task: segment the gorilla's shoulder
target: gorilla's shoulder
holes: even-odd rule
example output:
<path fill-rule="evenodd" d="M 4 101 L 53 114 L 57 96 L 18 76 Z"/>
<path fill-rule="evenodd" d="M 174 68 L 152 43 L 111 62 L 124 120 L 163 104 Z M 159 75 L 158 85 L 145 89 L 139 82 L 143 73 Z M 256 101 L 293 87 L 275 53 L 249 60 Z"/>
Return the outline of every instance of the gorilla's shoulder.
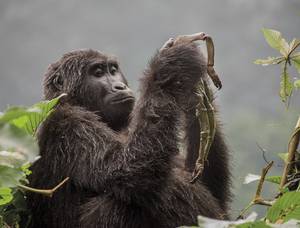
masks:
<path fill-rule="evenodd" d="M 99 125 L 101 121 L 99 116 L 94 113 L 89 111 L 82 107 L 65 104 L 57 106 L 47 119 L 46 119 L 42 125 L 40 130 L 43 131 L 45 130 L 55 132 L 63 132 L 70 131 L 89 126 L 95 126 L 95 123 L 99 123 Z"/>
<path fill-rule="evenodd" d="M 67 104 L 65 104 L 57 107 L 52 114 L 51 118 L 52 117 L 54 119 L 58 119 L 61 121 L 67 120 L 68 121 L 86 121 L 90 120 L 91 121 L 100 120 L 100 117 L 96 113 L 89 111 L 85 108 L 80 106 L 76 106 Z"/>

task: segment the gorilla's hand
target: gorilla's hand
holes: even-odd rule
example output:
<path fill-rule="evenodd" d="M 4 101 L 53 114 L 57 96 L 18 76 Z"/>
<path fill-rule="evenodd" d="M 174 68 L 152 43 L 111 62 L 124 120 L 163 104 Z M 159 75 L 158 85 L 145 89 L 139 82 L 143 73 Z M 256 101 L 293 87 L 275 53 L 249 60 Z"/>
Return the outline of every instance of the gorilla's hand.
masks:
<path fill-rule="evenodd" d="M 192 42 L 201 40 L 206 41 L 207 51 L 207 72 L 214 84 L 218 89 L 222 89 L 222 83 L 219 77 L 215 71 L 213 67 L 214 65 L 214 45 L 211 37 L 207 35 L 204 33 L 194 33 L 196 34 L 188 35 L 181 35 L 176 38 L 177 39 L 171 38 L 164 44 L 160 50 L 161 52 L 170 48 L 177 45 L 183 44 L 187 44 Z"/>
<path fill-rule="evenodd" d="M 201 77 L 204 77 L 206 70 L 206 65 L 205 60 L 198 47 L 193 41 L 205 39 L 205 33 L 196 33 L 198 34 L 191 35 L 179 36 L 175 39 L 171 38 L 166 42 L 154 57 L 150 63 L 150 76 L 149 87 L 156 88 L 168 95 L 171 95 L 178 104 L 185 109 L 187 105 L 190 107 L 189 103 L 195 104 L 193 102 L 198 100 L 195 96 L 196 87 Z"/>
<path fill-rule="evenodd" d="M 161 51 L 165 50 L 171 47 L 182 44 L 188 44 L 195 41 L 204 40 L 207 38 L 206 34 L 202 32 L 198 33 L 197 33 L 189 35 L 181 35 L 175 38 L 171 38 L 164 44 L 160 50 Z"/>

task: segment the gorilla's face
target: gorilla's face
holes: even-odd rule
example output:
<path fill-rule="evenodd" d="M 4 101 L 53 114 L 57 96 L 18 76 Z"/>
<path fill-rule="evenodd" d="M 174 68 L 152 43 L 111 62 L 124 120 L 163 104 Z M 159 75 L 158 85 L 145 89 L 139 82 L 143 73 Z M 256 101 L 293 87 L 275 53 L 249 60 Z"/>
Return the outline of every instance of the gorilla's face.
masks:
<path fill-rule="evenodd" d="M 87 63 L 87 67 L 85 69 L 85 75 L 83 83 L 85 85 L 84 92 L 84 99 L 88 109 L 97 113 L 112 127 L 120 127 L 124 123 L 128 121 L 128 118 L 133 108 L 135 99 L 132 90 L 129 88 L 126 80 L 122 73 L 116 60 L 108 57 L 99 56 L 92 59 Z"/>
<path fill-rule="evenodd" d="M 82 106 L 89 110 L 98 114 L 108 125 L 117 130 L 123 128 L 128 122 L 129 116 L 133 108 L 135 99 L 131 90 L 128 86 L 127 82 L 121 71 L 118 63 L 114 57 L 92 50 L 80 50 L 67 53 L 58 61 L 55 63 L 50 65 L 46 73 L 44 83 L 44 93 L 46 99 L 51 99 L 63 93 L 68 93 L 67 99 L 70 104 Z"/>

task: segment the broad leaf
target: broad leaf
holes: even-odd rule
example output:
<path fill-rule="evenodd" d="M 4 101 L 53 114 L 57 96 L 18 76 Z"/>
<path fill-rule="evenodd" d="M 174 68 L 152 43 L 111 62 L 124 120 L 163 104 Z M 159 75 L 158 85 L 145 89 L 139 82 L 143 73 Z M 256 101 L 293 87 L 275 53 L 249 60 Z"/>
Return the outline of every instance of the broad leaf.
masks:
<path fill-rule="evenodd" d="M 288 154 L 289 153 L 278 153 L 278 156 L 286 163 L 287 162 Z"/>
<path fill-rule="evenodd" d="M 282 36 L 280 32 L 275 30 L 269 29 L 262 29 L 263 34 L 266 40 L 271 47 L 279 51 L 280 51 L 280 53 L 286 57 L 288 54 L 290 48 L 288 43 L 286 41 Z"/>
<path fill-rule="evenodd" d="M 277 200 L 274 204 L 267 212 L 266 218 L 272 223 L 276 223 L 279 220 L 283 220 L 281 221 L 285 222 L 291 219 L 300 219 L 300 192 L 286 192 L 282 197 Z"/>
<path fill-rule="evenodd" d="M 0 188 L 6 187 L 13 188 L 11 187 L 16 187 L 19 183 L 20 180 L 24 178 L 24 174 L 22 170 L 20 169 L 11 168 L 6 166 L 0 166 Z"/>
<path fill-rule="evenodd" d="M 4 123 L 9 122 L 20 117 L 30 114 L 30 112 L 37 112 L 40 110 L 28 110 L 27 108 L 23 107 L 19 107 L 15 106 L 17 107 L 11 107 L 6 110 L 5 113 L 1 113 L 0 116 L 0 123 Z"/>
<path fill-rule="evenodd" d="M 28 108 L 24 107 L 12 107 L 5 111 L 0 117 L 0 123 L 9 122 L 18 127 L 23 129 L 30 134 L 34 134 L 41 122 L 44 121 L 51 112 L 54 107 L 58 102 L 60 98 L 66 95 L 67 94 L 65 94 L 60 95 L 60 96 L 49 101 L 43 101 L 36 104 L 31 107 Z"/>
<path fill-rule="evenodd" d="M 27 162 L 29 163 L 25 163 L 25 164 L 21 166 L 21 169 L 27 177 L 29 175 L 33 172 L 29 169 L 31 165 L 31 163 Z"/>
<path fill-rule="evenodd" d="M 27 162 L 31 162 L 35 161 L 39 151 L 37 143 L 33 136 L 28 134 L 23 130 L 11 124 L 5 123 L 7 124 L 0 124 L 0 143 L 1 149 L 0 158 L 3 158 L 3 161 L 1 161 L 1 165 L 5 165 L 11 167 L 19 167 Z M 7 154 L 12 151 L 12 154 Z"/>
<path fill-rule="evenodd" d="M 295 82 L 294 80 L 294 87 L 298 89 L 300 88 L 300 80 L 296 80 Z"/>
<path fill-rule="evenodd" d="M 242 219 L 235 221 L 228 221 L 220 220 L 209 218 L 202 216 L 198 216 L 198 223 L 199 227 L 219 228 L 221 227 L 224 228 L 236 227 L 238 225 L 250 222 L 254 222 L 257 216 L 258 215 L 254 212 L 252 212 L 246 219 Z"/>
<path fill-rule="evenodd" d="M 265 178 L 266 181 L 277 184 L 280 184 L 281 180 L 281 176 L 269 176 Z"/>
<path fill-rule="evenodd" d="M 293 57 L 292 55 L 291 58 L 292 62 L 299 74 L 300 74 L 300 52 L 296 53 Z"/>
<path fill-rule="evenodd" d="M 16 167 L 20 167 L 25 163 L 27 162 L 26 156 L 22 153 L 18 152 L 4 151 L 0 151 L 0 165 L 5 166 L 11 167 L 12 168 Z"/>
<path fill-rule="evenodd" d="M 269 57 L 266 59 L 258 59 L 254 61 L 255 64 L 259 64 L 265 66 L 274 64 L 278 64 L 285 60 L 285 58 L 283 57 Z"/>
<path fill-rule="evenodd" d="M 247 175 L 244 180 L 244 184 L 248 184 L 255 181 L 259 181 L 261 177 L 260 175 L 251 174 L 247 174 Z M 265 181 L 272 182 L 270 183 L 280 184 L 281 178 L 281 176 L 267 176 L 266 178 L 265 176 Z"/>
<path fill-rule="evenodd" d="M 289 45 L 290 48 L 289 51 L 290 54 L 294 52 L 292 51 L 295 51 L 298 46 L 299 48 L 300 42 L 300 40 L 298 39 L 293 39 Z"/>
<path fill-rule="evenodd" d="M 285 102 L 286 102 L 289 97 L 291 96 L 293 89 L 293 85 L 291 81 L 290 82 L 290 77 L 288 73 L 286 71 L 282 73 L 280 85 L 280 96 L 282 101 Z"/>
<path fill-rule="evenodd" d="M 233 227 L 238 228 L 270 228 L 273 226 L 268 225 L 263 221 L 255 221 L 253 222 L 249 222 L 235 226 Z"/>
<path fill-rule="evenodd" d="M 10 202 L 13 198 L 12 192 L 10 188 L 0 188 L 0 206 L 3 205 L 4 205 Z"/>

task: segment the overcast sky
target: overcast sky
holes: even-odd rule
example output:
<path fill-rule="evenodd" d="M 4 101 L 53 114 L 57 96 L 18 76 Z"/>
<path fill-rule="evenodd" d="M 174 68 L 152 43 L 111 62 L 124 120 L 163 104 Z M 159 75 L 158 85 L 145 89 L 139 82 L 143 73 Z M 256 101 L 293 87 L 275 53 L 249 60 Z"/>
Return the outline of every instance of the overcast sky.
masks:
<path fill-rule="evenodd" d="M 137 91 L 139 78 L 152 54 L 169 38 L 181 34 L 189 34 L 202 31 L 208 33 L 213 37 L 216 51 L 215 68 L 223 82 L 223 89 L 216 93 L 222 121 L 224 125 L 224 130 L 234 154 L 234 162 L 242 166 L 256 148 L 256 135 L 248 133 L 249 129 L 254 128 L 259 132 L 264 130 L 266 126 L 256 126 L 262 118 L 267 125 L 274 118 L 283 116 L 287 112 L 278 97 L 280 74 L 279 66 L 265 67 L 254 65 L 253 60 L 278 54 L 265 43 L 260 29 L 264 27 L 280 30 L 288 41 L 295 37 L 300 38 L 300 0 L 221 0 L 217 1 L 207 0 L 174 0 L 170 1 L 154 0 L 91 1 L 31 0 L 23 1 L 13 0 L 7 1 L 1 0 L 0 5 L 0 110 L 4 110 L 9 105 L 30 105 L 42 99 L 42 83 L 43 75 L 48 65 L 58 59 L 64 53 L 75 49 L 92 48 L 119 56 L 122 68 L 132 87 Z M 296 113 L 300 113 L 300 97 L 298 91 L 293 98 L 291 107 Z M 277 135 L 269 143 L 280 150 L 276 144 Z M 257 156 L 253 158 L 253 153 L 250 158 L 256 160 L 262 159 Z M 292 115 L 291 122 L 295 121 L 297 115 Z M 297 76 L 296 72 L 292 71 L 292 76 Z"/>

